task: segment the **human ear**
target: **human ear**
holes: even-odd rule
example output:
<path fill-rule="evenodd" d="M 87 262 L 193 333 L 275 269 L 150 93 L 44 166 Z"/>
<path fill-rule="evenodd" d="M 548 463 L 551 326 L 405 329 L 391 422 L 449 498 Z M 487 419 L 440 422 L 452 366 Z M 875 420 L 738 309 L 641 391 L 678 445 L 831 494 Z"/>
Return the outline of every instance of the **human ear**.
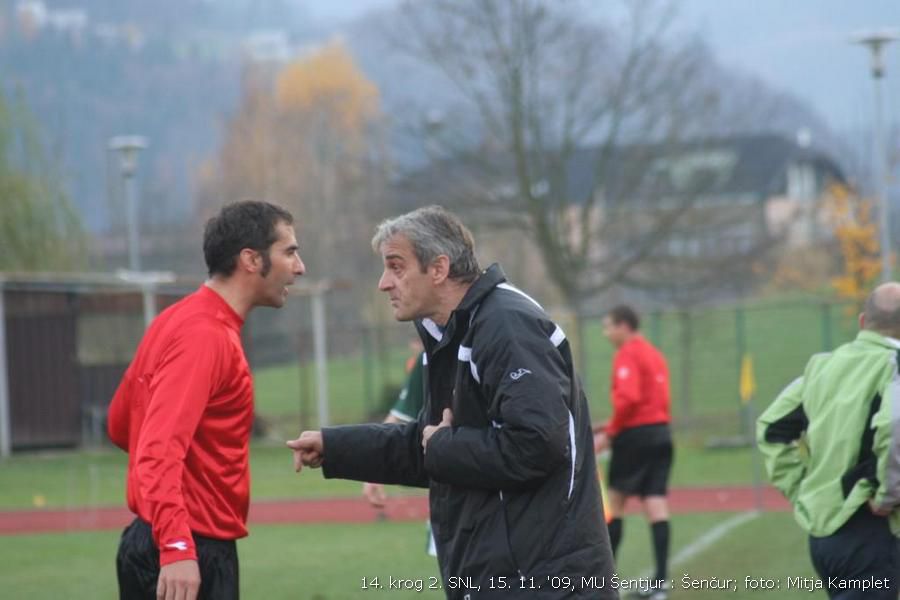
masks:
<path fill-rule="evenodd" d="M 262 258 L 259 252 L 255 250 L 247 248 L 243 248 L 240 252 L 238 259 L 238 264 L 240 268 L 247 272 L 254 273 L 259 271 L 262 267 Z"/>
<path fill-rule="evenodd" d="M 430 264 L 429 271 L 434 284 L 442 284 L 449 276 L 449 269 L 450 271 L 449 258 L 445 255 L 440 255 Z"/>

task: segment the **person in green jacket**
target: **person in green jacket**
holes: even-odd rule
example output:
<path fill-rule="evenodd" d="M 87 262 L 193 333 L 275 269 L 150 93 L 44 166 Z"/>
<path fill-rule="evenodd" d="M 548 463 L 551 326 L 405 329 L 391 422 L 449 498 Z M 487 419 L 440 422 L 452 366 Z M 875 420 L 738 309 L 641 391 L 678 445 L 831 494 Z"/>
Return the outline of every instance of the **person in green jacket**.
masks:
<path fill-rule="evenodd" d="M 770 480 L 793 504 L 796 521 L 810 536 L 809 545 L 812 562 L 830 599 L 897 599 L 900 574 L 900 555 L 897 536 L 900 530 L 900 399 L 900 283 L 886 283 L 875 289 L 866 302 L 859 319 L 860 331 L 856 339 L 831 352 L 814 355 L 809 361 L 802 376 L 787 386 L 757 421 L 757 440 Z"/>

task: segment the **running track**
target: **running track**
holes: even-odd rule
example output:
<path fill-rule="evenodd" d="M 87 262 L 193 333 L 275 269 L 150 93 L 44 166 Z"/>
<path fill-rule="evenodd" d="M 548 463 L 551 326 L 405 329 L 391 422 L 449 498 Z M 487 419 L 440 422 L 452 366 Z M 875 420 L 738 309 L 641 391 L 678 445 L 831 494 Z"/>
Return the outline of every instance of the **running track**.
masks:
<path fill-rule="evenodd" d="M 260 501 L 252 503 L 249 518 L 250 524 L 295 523 L 367 523 L 386 519 L 394 521 L 424 520 L 427 516 L 427 498 L 423 496 L 390 498 L 384 512 L 373 509 L 360 497 L 286 501 Z M 0 535 L 28 534 L 32 533 L 119 529 L 124 527 L 133 517 L 125 507 L 99 507 L 81 509 L 0 511 Z M 752 487 L 693 487 L 672 489 L 670 493 L 670 507 L 673 513 L 736 512 L 753 510 L 759 507 Z M 786 511 L 791 507 L 777 491 L 771 488 L 764 488 L 761 492 L 759 509 L 771 511 Z M 636 512 L 640 507 L 635 503 L 630 503 L 628 512 Z"/>

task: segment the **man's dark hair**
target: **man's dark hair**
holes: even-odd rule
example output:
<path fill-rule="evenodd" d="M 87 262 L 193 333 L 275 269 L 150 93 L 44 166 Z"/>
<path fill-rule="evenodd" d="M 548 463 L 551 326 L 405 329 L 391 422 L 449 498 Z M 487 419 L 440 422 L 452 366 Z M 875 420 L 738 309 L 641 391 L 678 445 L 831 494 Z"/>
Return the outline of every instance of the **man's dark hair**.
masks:
<path fill-rule="evenodd" d="M 276 205 L 262 201 L 241 201 L 224 206 L 218 214 L 207 221 L 204 232 L 203 247 L 205 261 L 210 276 L 219 275 L 227 277 L 233 274 L 237 265 L 237 259 L 241 251 L 248 248 L 260 252 L 264 266 L 261 275 L 265 277 L 271 268 L 269 249 L 277 239 L 276 227 L 280 223 L 293 224 L 293 217 L 290 212 Z"/>
<path fill-rule="evenodd" d="M 639 330 L 640 320 L 636 311 L 627 305 L 617 305 L 608 312 L 608 315 L 614 324 L 626 323 L 633 331 Z"/>

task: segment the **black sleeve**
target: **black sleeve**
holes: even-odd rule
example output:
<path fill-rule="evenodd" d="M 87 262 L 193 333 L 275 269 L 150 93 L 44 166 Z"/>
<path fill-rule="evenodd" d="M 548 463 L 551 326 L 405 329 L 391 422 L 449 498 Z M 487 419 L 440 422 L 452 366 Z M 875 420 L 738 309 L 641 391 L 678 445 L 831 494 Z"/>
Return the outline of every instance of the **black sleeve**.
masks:
<path fill-rule="evenodd" d="M 428 477 L 423 467 L 420 425 L 416 421 L 403 424 L 366 424 L 323 428 L 323 473 L 326 479 L 337 478 L 376 483 L 393 484 L 428 488 Z"/>
<path fill-rule="evenodd" d="M 507 312 L 481 326 L 473 338 L 472 359 L 481 378 L 479 386 L 490 403 L 489 413 L 495 424 L 488 428 L 456 427 L 439 429 L 430 439 L 425 457 L 425 468 L 433 480 L 461 486 L 497 490 L 525 489 L 539 485 L 550 475 L 569 463 L 572 423 L 568 397 L 572 388 L 569 370 L 552 337 L 557 328 L 551 321 L 538 319 L 526 314 Z"/>

